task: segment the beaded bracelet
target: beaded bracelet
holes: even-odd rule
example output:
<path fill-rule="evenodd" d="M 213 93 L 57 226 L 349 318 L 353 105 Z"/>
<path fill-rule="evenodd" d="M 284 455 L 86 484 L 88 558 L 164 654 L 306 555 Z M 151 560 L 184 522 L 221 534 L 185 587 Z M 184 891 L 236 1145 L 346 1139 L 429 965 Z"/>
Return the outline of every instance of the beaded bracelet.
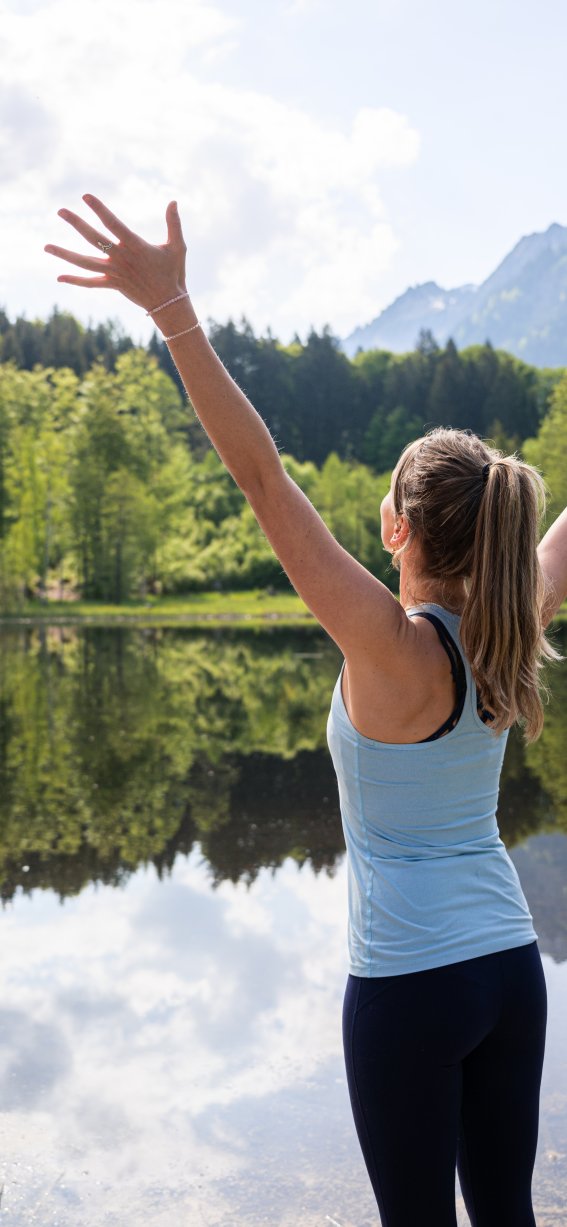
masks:
<path fill-rule="evenodd" d="M 168 337 L 163 337 L 164 341 L 168 342 L 193 331 L 201 326 L 201 321 L 197 321 L 197 323 L 187 329 L 181 331 Z"/>
<path fill-rule="evenodd" d="M 184 292 L 177 296 L 146 312 L 146 316 L 152 315 L 160 311 L 166 307 L 175 303 L 185 298 L 189 297 L 189 292 Z"/>

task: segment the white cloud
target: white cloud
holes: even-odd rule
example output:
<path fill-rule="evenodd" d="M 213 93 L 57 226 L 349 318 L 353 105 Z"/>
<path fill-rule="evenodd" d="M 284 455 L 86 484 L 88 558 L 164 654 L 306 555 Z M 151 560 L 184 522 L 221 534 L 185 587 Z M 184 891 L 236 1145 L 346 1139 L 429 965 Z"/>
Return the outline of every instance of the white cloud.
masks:
<path fill-rule="evenodd" d="M 2 121 L 0 132 L 0 175 L 5 186 L 21 177 L 30 165 L 44 165 L 53 153 L 56 135 L 56 125 L 49 112 L 29 91 L 16 84 L 8 85 L 0 84 L 0 114 Z"/>
<path fill-rule="evenodd" d="M 313 11 L 319 8 L 321 0 L 289 0 L 289 2 L 285 8 L 285 12 L 291 15 L 299 15 L 304 13 Z"/>
<path fill-rule="evenodd" d="M 79 210 L 83 191 L 93 191 L 148 238 L 163 241 L 165 203 L 177 197 L 190 251 L 190 285 L 201 315 L 221 319 L 246 313 L 258 329 L 270 326 L 283 337 L 329 321 L 337 331 L 346 331 L 375 309 L 379 274 L 389 265 L 398 244 L 381 199 L 378 176 L 387 168 L 410 166 L 417 158 L 419 138 L 405 116 L 386 108 L 361 108 L 353 117 L 349 132 L 318 121 L 304 111 L 258 92 L 230 87 L 211 78 L 225 58 L 236 54 L 239 25 L 218 7 L 199 0 L 164 0 L 158 10 L 152 0 L 82 0 L 80 24 L 72 0 L 49 0 L 32 16 L 2 8 L 3 89 L 0 95 L 0 149 L 8 165 L 2 208 L 4 284 L 0 293 L 10 313 L 25 308 L 33 314 L 48 310 L 54 299 L 80 316 L 118 314 L 139 336 L 146 324 L 134 308 L 113 297 L 56 285 L 57 266 L 41 249 L 46 241 L 69 244 L 69 229 L 53 216 L 62 204 Z"/>

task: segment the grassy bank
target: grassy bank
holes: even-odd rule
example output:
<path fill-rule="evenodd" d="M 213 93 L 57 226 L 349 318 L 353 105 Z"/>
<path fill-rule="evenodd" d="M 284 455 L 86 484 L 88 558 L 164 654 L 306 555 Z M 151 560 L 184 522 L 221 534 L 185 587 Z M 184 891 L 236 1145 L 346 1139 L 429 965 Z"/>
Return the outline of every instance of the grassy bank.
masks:
<path fill-rule="evenodd" d="M 116 604 L 91 601 L 24 601 L 16 610 L 0 612 L 0 624 L 25 624 L 45 622 L 51 625 L 94 624 L 126 624 L 130 622 L 149 626 L 200 625 L 224 625 L 234 623 L 245 623 L 251 626 L 264 625 L 271 622 L 286 626 L 313 624 L 315 620 L 299 597 L 294 593 L 286 592 L 270 595 L 264 589 L 238 592 L 208 592 L 166 597 L 153 597 Z"/>
<path fill-rule="evenodd" d="M 163 597 L 153 597 L 116 604 L 91 601 L 26 601 L 14 611 L 0 611 L 0 625 L 46 623 L 51 625 L 135 623 L 141 625 L 165 627 L 179 625 L 221 625 L 241 623 L 255 627 L 272 623 L 285 626 L 314 625 L 315 619 L 301 600 L 293 591 L 270 595 L 264 589 L 234 592 L 209 592 Z M 557 614 L 556 622 L 567 624 L 567 602 Z"/>

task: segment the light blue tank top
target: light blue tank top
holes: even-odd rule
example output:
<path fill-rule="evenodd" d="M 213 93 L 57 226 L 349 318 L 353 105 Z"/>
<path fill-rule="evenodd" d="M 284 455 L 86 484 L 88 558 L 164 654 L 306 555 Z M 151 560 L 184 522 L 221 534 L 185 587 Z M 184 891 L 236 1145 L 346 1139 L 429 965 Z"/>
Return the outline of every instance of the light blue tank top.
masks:
<path fill-rule="evenodd" d="M 342 669 L 334 690 L 327 730 L 328 742 L 337 777 L 344 834 L 347 850 L 349 919 L 348 936 L 351 975 L 374 978 L 424 970 L 531 943 L 538 937 L 514 866 L 499 835 L 496 814 L 500 774 L 508 733 L 495 734 L 477 713 L 476 688 L 459 639 L 459 617 L 432 603 L 413 608 L 434 613 L 443 623 L 461 653 L 466 673 L 467 690 L 462 714 L 454 730 L 434 741 L 406 744 L 386 744 L 363 736 L 351 724 L 342 695 Z"/>

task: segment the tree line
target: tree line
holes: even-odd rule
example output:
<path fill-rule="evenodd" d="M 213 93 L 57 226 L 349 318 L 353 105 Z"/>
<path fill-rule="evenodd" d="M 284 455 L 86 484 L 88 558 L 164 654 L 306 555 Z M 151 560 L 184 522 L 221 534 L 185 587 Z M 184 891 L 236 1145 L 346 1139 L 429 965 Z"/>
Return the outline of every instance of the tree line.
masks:
<path fill-rule="evenodd" d="M 430 331 L 421 331 L 414 351 L 401 356 L 384 351 L 360 351 L 352 361 L 341 350 L 339 341 L 326 326 L 321 333 L 311 330 L 304 343 L 297 337 L 285 347 L 270 332 L 258 338 L 245 318 L 239 324 L 209 322 L 208 336 L 227 369 L 259 410 L 284 451 L 321 466 L 330 451 L 345 459 L 354 458 L 381 472 L 391 469 L 404 444 L 434 425 L 462 426 L 513 447 L 536 434 L 562 370 L 535 368 L 487 343 L 458 351 L 452 339 L 441 349 Z M 10 320 L 0 308 L 0 363 L 11 363 L 23 371 L 37 367 L 67 368 L 83 378 L 96 360 L 112 373 L 120 356 L 135 347 L 116 320 L 85 328 L 70 313 L 54 310 L 47 321 Z M 146 350 L 183 393 L 181 381 L 164 342 L 154 333 Z"/>
<path fill-rule="evenodd" d="M 10 608 L 20 597 L 69 589 L 89 598 L 121 601 L 141 593 L 287 585 L 287 581 L 237 487 L 222 466 L 181 394 L 166 346 L 154 336 L 147 348 L 137 348 L 111 324 L 86 330 L 70 316 L 55 312 L 46 324 L 0 321 L 0 600 Z M 262 414 L 284 454 L 284 463 L 343 545 L 391 587 L 396 582 L 379 540 L 378 511 L 391 469 L 405 443 L 437 424 L 470 428 L 510 450 L 518 447 L 543 469 L 558 507 L 567 501 L 562 456 L 567 438 L 567 377 L 563 371 L 539 371 L 485 344 L 459 352 L 450 340 L 443 350 L 424 332 L 415 351 L 402 357 L 375 350 L 347 359 L 328 330 L 284 347 L 272 336 L 257 338 L 247 323 L 210 326 L 211 341 L 227 367 Z M 93 360 L 92 347 L 98 337 L 101 345 Z"/>

